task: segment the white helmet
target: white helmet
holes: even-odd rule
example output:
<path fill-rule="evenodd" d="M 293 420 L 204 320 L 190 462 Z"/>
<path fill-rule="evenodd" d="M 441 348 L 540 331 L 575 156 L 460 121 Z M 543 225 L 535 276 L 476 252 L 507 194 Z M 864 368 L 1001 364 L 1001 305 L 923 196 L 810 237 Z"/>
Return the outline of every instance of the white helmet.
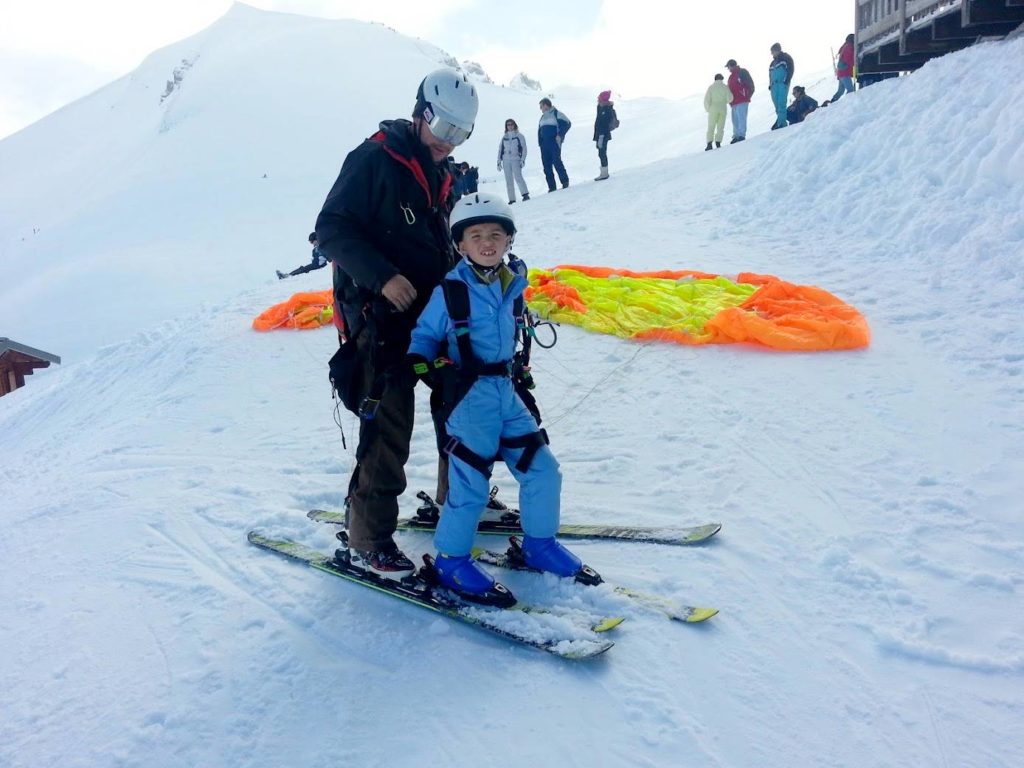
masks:
<path fill-rule="evenodd" d="M 465 228 L 471 225 L 492 222 L 501 224 L 510 236 L 514 236 L 516 232 L 515 222 L 510 206 L 499 197 L 486 193 L 476 193 L 462 197 L 455 205 L 450 215 L 450 229 L 454 240 L 457 244 L 461 239 Z"/>
<path fill-rule="evenodd" d="M 456 145 L 463 143 L 472 134 L 479 105 L 479 99 L 476 91 L 465 75 L 451 68 L 442 68 L 428 74 L 419 86 L 414 116 L 423 118 L 437 139 Z"/>

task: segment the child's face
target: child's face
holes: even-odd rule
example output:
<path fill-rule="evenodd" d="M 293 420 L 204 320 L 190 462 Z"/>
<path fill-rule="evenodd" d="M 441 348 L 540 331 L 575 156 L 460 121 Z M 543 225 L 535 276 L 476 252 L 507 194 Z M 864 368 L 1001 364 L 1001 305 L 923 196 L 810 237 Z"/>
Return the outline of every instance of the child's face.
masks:
<path fill-rule="evenodd" d="M 485 267 L 494 267 L 500 263 L 510 246 L 511 238 L 500 224 L 490 222 L 468 226 L 464 231 L 459 244 L 460 251 L 476 264 Z"/>

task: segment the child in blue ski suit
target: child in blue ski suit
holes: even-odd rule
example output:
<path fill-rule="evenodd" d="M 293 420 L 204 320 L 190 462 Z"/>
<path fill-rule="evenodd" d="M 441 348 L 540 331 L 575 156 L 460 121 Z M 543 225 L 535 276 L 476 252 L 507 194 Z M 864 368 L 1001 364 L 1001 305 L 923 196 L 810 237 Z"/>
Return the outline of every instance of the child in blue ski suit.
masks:
<path fill-rule="evenodd" d="M 547 445 L 547 437 L 517 392 L 511 374 L 519 320 L 515 315 L 528 281 L 511 270 L 504 260 L 516 232 L 510 206 L 496 196 L 481 192 L 461 199 L 451 212 L 451 233 L 463 258 L 434 291 L 412 334 L 406 364 L 429 383 L 441 387 L 440 374 L 461 377 L 461 395 L 447 416 L 446 426 L 449 460 L 449 489 L 435 537 L 438 582 L 471 600 L 492 603 L 495 590 L 511 595 L 469 556 L 479 519 L 489 498 L 490 471 L 496 459 L 503 458 L 520 485 L 521 520 L 524 532 L 523 557 L 528 566 L 562 576 L 576 576 L 583 567 L 579 559 L 554 539 L 559 525 L 561 477 L 558 463 Z M 468 317 L 462 320 L 452 318 L 456 288 L 468 299 Z M 441 353 L 454 364 L 436 367 Z"/>

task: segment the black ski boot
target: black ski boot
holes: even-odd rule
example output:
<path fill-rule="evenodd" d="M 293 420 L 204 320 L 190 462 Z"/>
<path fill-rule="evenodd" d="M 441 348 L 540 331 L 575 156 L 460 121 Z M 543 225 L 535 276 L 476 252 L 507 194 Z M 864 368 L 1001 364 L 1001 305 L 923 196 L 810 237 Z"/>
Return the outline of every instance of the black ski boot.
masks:
<path fill-rule="evenodd" d="M 392 540 L 373 550 L 363 550 L 348 546 L 348 537 L 346 531 L 339 531 L 337 537 L 344 546 L 335 551 L 335 560 L 341 564 L 380 578 L 392 581 L 403 581 L 415 575 L 416 567 Z"/>
<path fill-rule="evenodd" d="M 713 146 L 711 142 L 708 142 L 705 148 L 705 151 L 711 151 L 713 148 Z"/>

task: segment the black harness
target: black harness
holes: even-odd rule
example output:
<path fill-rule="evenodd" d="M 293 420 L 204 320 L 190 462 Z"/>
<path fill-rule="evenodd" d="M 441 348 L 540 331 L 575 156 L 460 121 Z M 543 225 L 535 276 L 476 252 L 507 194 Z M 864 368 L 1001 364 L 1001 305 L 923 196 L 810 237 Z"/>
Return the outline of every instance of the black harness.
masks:
<path fill-rule="evenodd" d="M 529 360 L 531 335 L 524 298 L 520 296 L 514 301 L 513 310 L 517 326 L 516 336 L 522 347 L 511 360 L 492 363 L 482 363 L 473 350 L 470 334 L 470 311 L 469 288 L 463 281 L 447 279 L 441 284 L 447 311 L 453 323 L 461 363 L 457 366 L 444 355 L 432 363 L 440 382 L 443 424 L 479 378 L 489 376 L 512 378 L 514 390 L 540 425 L 541 419 L 536 400 L 530 390 L 535 386 L 529 370 Z M 538 451 L 549 442 L 546 431 L 542 429 L 520 436 L 501 439 L 500 446 L 504 448 L 523 448 L 523 452 L 515 467 L 520 472 L 527 472 Z M 501 456 L 483 457 L 468 449 L 457 437 L 445 435 L 443 447 L 444 452 L 461 460 L 489 478 L 495 461 Z M 526 268 L 519 259 L 512 257 L 511 264 L 517 273 Z"/>

